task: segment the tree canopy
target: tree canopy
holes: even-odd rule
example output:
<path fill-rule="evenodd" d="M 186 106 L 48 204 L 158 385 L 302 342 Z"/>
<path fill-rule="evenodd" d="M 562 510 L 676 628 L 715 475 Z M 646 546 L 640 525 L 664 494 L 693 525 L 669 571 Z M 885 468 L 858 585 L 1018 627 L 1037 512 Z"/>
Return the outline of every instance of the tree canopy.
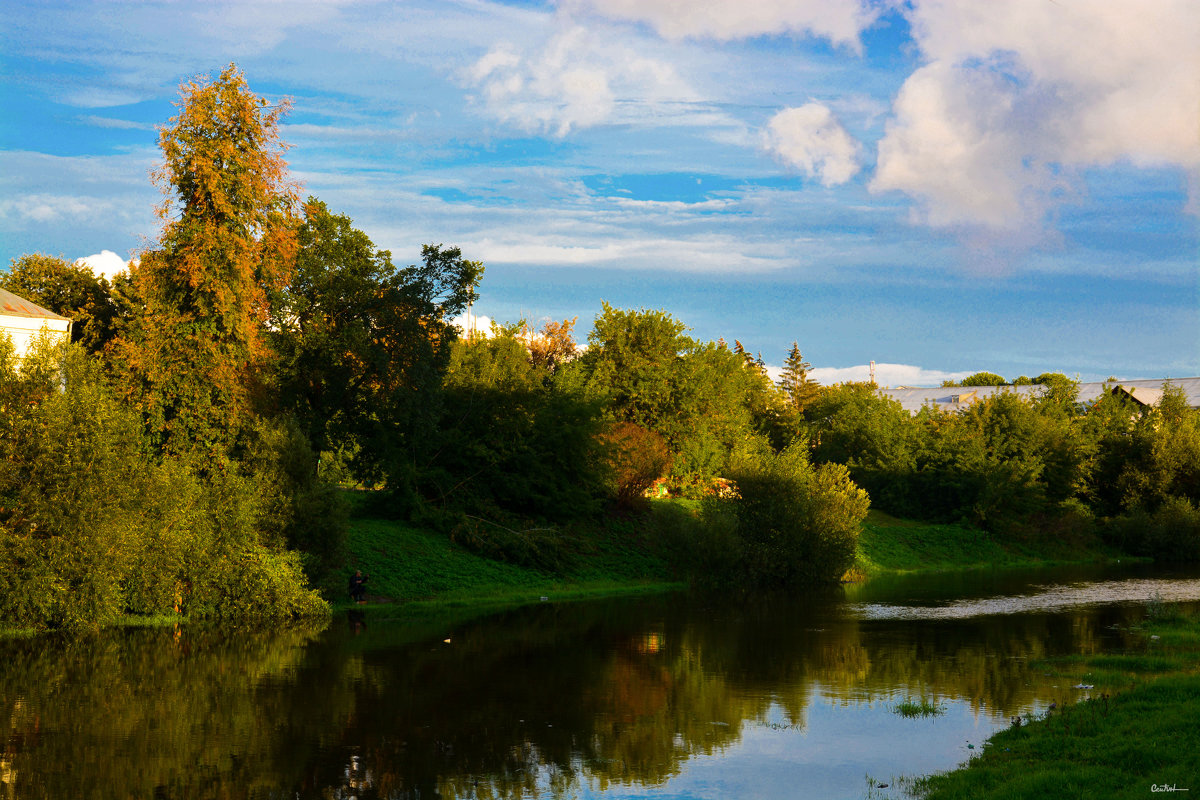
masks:
<path fill-rule="evenodd" d="M 213 81 L 203 76 L 181 87 L 180 111 L 159 133 L 163 162 L 153 175 L 165 198 L 157 211 L 164 224 L 157 246 L 145 252 L 131 272 L 134 293 L 142 308 L 115 344 L 115 358 L 127 371 L 135 401 L 173 449 L 225 452 L 249 421 L 268 355 L 264 325 L 268 316 L 268 292 L 287 284 L 296 250 L 295 222 L 296 190 L 288 175 L 279 127 L 288 102 L 272 104 L 251 92 L 242 73 L 231 64 Z"/>

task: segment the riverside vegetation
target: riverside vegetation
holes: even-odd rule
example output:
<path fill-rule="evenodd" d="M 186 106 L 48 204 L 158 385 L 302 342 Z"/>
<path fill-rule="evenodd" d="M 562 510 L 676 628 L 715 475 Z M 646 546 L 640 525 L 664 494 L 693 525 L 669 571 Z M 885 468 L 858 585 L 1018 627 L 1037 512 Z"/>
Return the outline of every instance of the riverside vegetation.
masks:
<path fill-rule="evenodd" d="M 574 340 L 575 320 L 499 325 L 485 336 L 462 337 L 450 321 L 476 299 L 485 268 L 452 246 L 424 245 L 420 263 L 400 268 L 348 219 L 311 197 L 302 202 L 288 175 L 278 128 L 287 106 L 260 99 L 235 66 L 183 86 L 179 112 L 160 132 L 161 235 L 127 271 L 110 282 L 83 266 L 36 253 L 15 260 L 0 285 L 76 320 L 71 345 L 38 347 L 19 364 L 11 348 L 0 352 L 0 620 L 9 628 L 72 628 L 110 624 L 129 615 L 275 619 L 326 614 L 351 564 L 368 568 L 372 592 L 400 599 L 482 592 L 485 587 L 687 582 L 748 590 L 836 582 L 849 571 L 950 566 L 1020 557 L 1068 559 L 1110 549 L 1167 560 L 1200 559 L 1200 416 L 1170 387 L 1157 407 L 1142 409 L 1115 395 L 1081 407 L 1072 382 L 1055 373 L 1037 377 L 1045 392 L 1031 400 L 1001 393 L 954 414 L 928 409 L 913 417 L 868 384 L 816 385 L 796 344 L 777 383 L 740 343 L 696 341 L 668 311 L 600 307 L 582 350 Z M 471 556 L 469 571 L 443 578 L 414 564 L 462 563 Z M 655 484 L 688 502 L 654 506 L 643 495 Z M 348 527 L 347 486 L 362 488 Z M 869 506 L 913 523 L 868 516 Z"/>

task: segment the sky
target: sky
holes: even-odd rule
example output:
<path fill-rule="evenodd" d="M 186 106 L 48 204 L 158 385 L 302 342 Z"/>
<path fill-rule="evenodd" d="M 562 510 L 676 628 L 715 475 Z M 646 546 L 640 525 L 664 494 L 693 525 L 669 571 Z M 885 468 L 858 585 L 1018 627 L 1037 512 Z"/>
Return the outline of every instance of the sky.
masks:
<path fill-rule="evenodd" d="M 736 340 L 777 368 L 795 341 L 822 382 L 865 378 L 871 360 L 883 385 L 932 385 L 984 369 L 1011 378 L 1055 370 L 1085 380 L 1200 376 L 1200 3 L 1190 0 L 1007 0 L 1003 3 L 942 0 L 638 0 L 326 2 L 9 2 L 0 23 L 0 265 L 33 251 L 87 261 L 100 271 L 117 268 L 156 238 L 158 193 L 148 176 L 159 160 L 156 129 L 175 114 L 180 84 L 236 62 L 255 93 L 292 104 L 282 129 L 293 178 L 406 264 L 417 260 L 423 243 L 454 245 L 486 266 L 476 313 L 498 321 L 574 319 L 583 340 L 603 302 L 622 308 L 666 309 L 702 341 Z"/>

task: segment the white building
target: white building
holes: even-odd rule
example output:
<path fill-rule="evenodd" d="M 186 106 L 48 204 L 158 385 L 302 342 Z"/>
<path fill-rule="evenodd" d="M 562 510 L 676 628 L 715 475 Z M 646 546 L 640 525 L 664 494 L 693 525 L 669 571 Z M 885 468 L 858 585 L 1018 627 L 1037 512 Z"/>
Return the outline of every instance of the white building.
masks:
<path fill-rule="evenodd" d="M 23 360 L 35 338 L 44 331 L 51 337 L 70 341 L 72 321 L 4 289 L 0 289 L 0 331 L 11 338 L 18 361 Z"/>

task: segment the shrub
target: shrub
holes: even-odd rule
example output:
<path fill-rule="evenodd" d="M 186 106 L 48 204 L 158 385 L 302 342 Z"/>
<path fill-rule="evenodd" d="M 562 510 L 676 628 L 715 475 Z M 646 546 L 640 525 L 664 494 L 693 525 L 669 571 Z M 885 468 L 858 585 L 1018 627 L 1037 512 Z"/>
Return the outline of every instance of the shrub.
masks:
<path fill-rule="evenodd" d="M 1107 537 L 1117 546 L 1131 553 L 1169 562 L 1200 562 L 1200 509 L 1186 498 L 1173 497 L 1166 500 L 1152 513 L 1142 509 L 1137 509 L 1108 521 L 1104 530 Z"/>
<path fill-rule="evenodd" d="M 777 455 L 768 451 L 748 456 L 731 476 L 737 488 L 737 497 L 731 501 L 737 521 L 737 531 L 743 547 L 742 571 L 747 584 L 766 586 L 783 586 L 837 581 L 852 564 L 860 525 L 869 507 L 868 494 L 853 483 L 845 465 L 829 464 L 813 469 L 804 446 L 794 444 Z"/>
<path fill-rule="evenodd" d="M 226 463 L 205 464 L 204 478 L 182 461 L 158 461 L 136 413 L 116 400 L 105 384 L 98 363 L 76 346 L 63 354 L 40 352 L 20 377 L 7 375 L 23 394 L 0 408 L 0 607 L 0 620 L 10 625 L 69 628 L 94 627 L 115 621 L 122 613 L 155 614 L 181 612 L 199 616 L 287 616 L 320 612 L 325 606 L 306 586 L 296 557 L 263 540 L 260 532 L 261 504 L 252 484 Z"/>
<path fill-rule="evenodd" d="M 624 509 L 630 509 L 645 504 L 644 493 L 659 478 L 669 472 L 672 460 L 665 440 L 655 432 L 633 423 L 621 422 L 612 426 L 604 438 L 608 446 L 609 460 L 612 471 L 612 492 L 618 506 Z"/>

